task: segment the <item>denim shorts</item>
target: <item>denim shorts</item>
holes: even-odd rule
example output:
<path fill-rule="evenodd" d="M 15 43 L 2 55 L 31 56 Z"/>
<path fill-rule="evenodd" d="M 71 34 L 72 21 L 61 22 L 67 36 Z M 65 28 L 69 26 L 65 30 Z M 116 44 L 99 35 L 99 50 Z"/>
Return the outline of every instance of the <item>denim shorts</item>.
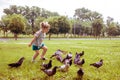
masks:
<path fill-rule="evenodd" d="M 40 50 L 44 45 L 44 44 L 43 42 L 40 46 L 32 45 L 32 50 Z"/>

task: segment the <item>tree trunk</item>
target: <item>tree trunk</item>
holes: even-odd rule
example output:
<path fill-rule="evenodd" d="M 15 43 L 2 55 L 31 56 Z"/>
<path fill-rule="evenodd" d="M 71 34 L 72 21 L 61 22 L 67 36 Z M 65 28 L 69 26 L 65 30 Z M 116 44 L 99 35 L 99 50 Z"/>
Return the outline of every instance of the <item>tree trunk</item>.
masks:
<path fill-rule="evenodd" d="M 15 40 L 17 40 L 17 34 L 15 32 L 14 35 Z"/>
<path fill-rule="evenodd" d="M 49 41 L 50 39 L 52 34 L 50 32 L 49 37 Z"/>
<path fill-rule="evenodd" d="M 5 38 L 5 31 L 3 31 L 3 34 Z"/>

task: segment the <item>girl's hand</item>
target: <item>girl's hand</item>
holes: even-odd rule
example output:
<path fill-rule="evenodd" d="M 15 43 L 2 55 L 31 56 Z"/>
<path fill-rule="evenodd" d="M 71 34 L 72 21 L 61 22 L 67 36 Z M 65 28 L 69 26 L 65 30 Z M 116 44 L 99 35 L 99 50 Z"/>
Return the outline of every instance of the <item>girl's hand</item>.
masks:
<path fill-rule="evenodd" d="M 32 44 L 36 39 L 36 37 L 34 37 L 30 43 L 28 45 L 30 48 Z"/>
<path fill-rule="evenodd" d="M 31 47 L 31 44 L 28 44 L 29 47 Z"/>

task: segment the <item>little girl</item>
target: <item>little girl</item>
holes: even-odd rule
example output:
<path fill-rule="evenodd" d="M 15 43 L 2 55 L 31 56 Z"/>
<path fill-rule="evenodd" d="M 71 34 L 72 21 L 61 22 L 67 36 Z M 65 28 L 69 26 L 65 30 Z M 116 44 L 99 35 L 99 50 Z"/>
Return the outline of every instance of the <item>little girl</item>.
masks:
<path fill-rule="evenodd" d="M 32 44 L 32 48 L 34 52 L 35 50 L 35 53 L 32 58 L 32 62 L 34 62 L 36 58 L 39 54 L 39 50 L 42 49 L 43 49 L 42 53 L 40 57 L 40 59 L 45 60 L 44 54 L 45 55 L 48 48 L 47 48 L 43 42 L 44 38 L 45 38 L 46 34 L 49 30 L 50 28 L 50 24 L 49 26 L 48 22 L 42 22 L 41 24 L 40 22 L 40 27 L 41 27 L 39 31 L 38 31 L 34 34 L 34 38 L 32 40 L 29 44 L 28 46 L 30 47 Z"/>

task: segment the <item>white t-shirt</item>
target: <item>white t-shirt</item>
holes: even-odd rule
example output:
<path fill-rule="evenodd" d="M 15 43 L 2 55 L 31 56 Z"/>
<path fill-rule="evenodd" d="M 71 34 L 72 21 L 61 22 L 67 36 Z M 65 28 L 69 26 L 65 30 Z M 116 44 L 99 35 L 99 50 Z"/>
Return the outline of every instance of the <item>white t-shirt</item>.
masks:
<path fill-rule="evenodd" d="M 43 40 L 46 36 L 46 34 L 44 33 L 40 30 L 38 31 L 33 35 L 37 37 L 35 41 L 34 40 L 33 45 L 37 46 L 41 46 L 41 44 Z"/>

